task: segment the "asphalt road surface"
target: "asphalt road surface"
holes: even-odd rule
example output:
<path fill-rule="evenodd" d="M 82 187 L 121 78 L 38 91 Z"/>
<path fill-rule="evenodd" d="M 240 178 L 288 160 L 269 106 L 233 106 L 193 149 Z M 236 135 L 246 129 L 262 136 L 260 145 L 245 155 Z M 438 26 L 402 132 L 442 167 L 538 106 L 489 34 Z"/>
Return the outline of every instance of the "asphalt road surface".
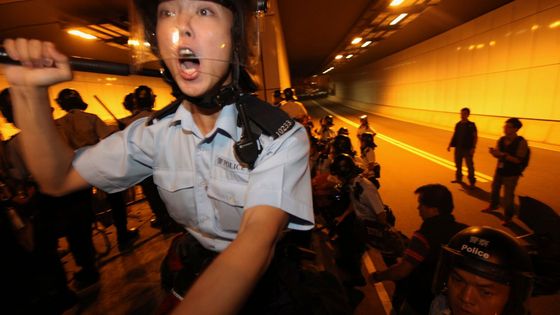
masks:
<path fill-rule="evenodd" d="M 420 186 L 431 183 L 439 183 L 448 187 L 453 195 L 455 205 L 454 214 L 457 220 L 469 225 L 481 225 L 494 227 L 518 236 L 533 232 L 531 228 L 515 217 L 512 224 L 502 227 L 503 208 L 489 214 L 480 211 L 488 206 L 492 178 L 497 162 L 488 152 L 488 148 L 495 146 L 497 139 L 479 137 L 474 159 L 477 181 L 476 188 L 471 189 L 464 185 L 453 183 L 455 169 L 453 159 L 453 150 L 448 153 L 447 148 L 451 137 L 453 125 L 446 130 L 396 120 L 361 111 L 324 99 L 304 101 L 305 105 L 313 119 L 315 128 L 319 128 L 319 119 L 328 114 L 334 115 L 334 131 L 343 126 L 349 129 L 355 151 L 359 151 L 359 141 L 355 137 L 360 115 L 368 114 L 370 124 L 376 131 L 376 157 L 381 166 L 380 192 L 384 203 L 392 207 L 397 219 L 396 227 L 409 237 L 422 223 L 418 213 L 416 196 L 413 191 Z M 531 157 L 529 165 L 520 180 L 516 190 L 516 204 L 520 204 L 517 196 L 529 196 L 550 206 L 556 214 L 560 213 L 560 152 L 535 147 L 530 144 L 531 150 Z M 390 314 L 390 297 L 392 289 L 391 282 L 382 284 L 370 285 L 364 291 L 366 298 L 357 310 L 355 314 L 366 314 L 384 309 L 386 314 Z M 560 308 L 560 294 L 532 298 L 530 302 L 532 314 L 556 314 Z M 377 258 L 374 250 L 364 260 L 364 270 L 370 272 L 376 269 L 385 269 L 384 264 Z M 463 178 L 466 182 L 466 168 Z M 461 118 L 457 113 L 457 122 Z"/>

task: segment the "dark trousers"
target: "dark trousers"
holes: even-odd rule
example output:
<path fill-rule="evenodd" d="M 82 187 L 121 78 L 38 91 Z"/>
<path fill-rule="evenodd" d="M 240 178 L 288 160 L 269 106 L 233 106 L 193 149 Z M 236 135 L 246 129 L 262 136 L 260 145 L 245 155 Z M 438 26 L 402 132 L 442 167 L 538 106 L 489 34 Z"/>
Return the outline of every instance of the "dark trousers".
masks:
<path fill-rule="evenodd" d="M 126 241 L 127 233 L 128 230 L 127 225 L 127 208 L 125 200 L 125 195 L 124 191 L 120 192 L 107 194 L 107 199 L 111 207 L 111 213 L 115 227 L 117 231 L 117 238 L 119 242 Z"/>
<path fill-rule="evenodd" d="M 469 183 L 474 184 L 476 180 L 475 175 L 473 157 L 471 153 L 471 148 L 462 148 L 456 147 L 454 153 L 455 164 L 456 168 L 456 172 L 455 179 L 461 181 L 463 177 L 462 170 L 463 159 L 465 160 L 468 171 L 468 177 Z"/>
<path fill-rule="evenodd" d="M 500 194 L 501 186 L 504 186 L 504 199 L 505 219 L 511 219 L 515 213 L 514 194 L 519 178 L 519 176 L 506 176 L 500 175 L 496 172 L 493 179 L 492 185 L 491 198 L 491 202 L 490 206 L 493 208 L 497 208 L 500 203 Z"/>
<path fill-rule="evenodd" d="M 34 250 L 28 251 L 18 244 L 18 240 L 11 225 L 1 213 L 0 222 L 0 247 L 2 251 L 2 259 L 0 259 L 0 288 L 2 292 L 2 314 L 61 314 L 75 302 L 75 297 L 67 286 L 65 273 L 57 253 L 56 247 L 50 246 L 45 246 L 45 232 L 38 228 L 37 217 L 41 216 L 39 212 L 34 221 Z M 56 236 L 49 239 L 51 244 L 56 241 Z M 49 237 L 53 233 L 46 233 Z"/>
<path fill-rule="evenodd" d="M 88 271 L 97 270 L 96 265 L 96 254 L 92 238 L 92 224 L 94 219 L 94 215 L 92 207 L 92 190 L 89 188 L 60 197 L 47 197 L 46 195 L 44 204 L 52 211 L 44 211 L 41 221 L 46 226 L 43 228 L 50 231 L 47 233 L 55 233 L 56 237 L 66 237 L 72 254 L 77 265 Z M 45 237 L 46 242 L 51 237 Z M 57 246 L 55 241 L 51 246 Z"/>
<path fill-rule="evenodd" d="M 352 313 L 345 298 L 342 289 L 334 276 L 324 273 L 315 273 L 302 271 L 297 260 L 289 255 L 285 245 L 282 240 L 277 246 L 274 258 L 239 314 L 251 315 L 347 315 Z M 161 266 L 162 278 L 162 286 L 169 291 L 173 290 L 178 296 L 183 296 L 198 276 L 213 260 L 218 254 L 202 247 L 194 237 L 187 233 L 179 235 L 175 238 Z M 169 314 L 179 302 L 173 295 L 169 295 L 156 314 Z"/>

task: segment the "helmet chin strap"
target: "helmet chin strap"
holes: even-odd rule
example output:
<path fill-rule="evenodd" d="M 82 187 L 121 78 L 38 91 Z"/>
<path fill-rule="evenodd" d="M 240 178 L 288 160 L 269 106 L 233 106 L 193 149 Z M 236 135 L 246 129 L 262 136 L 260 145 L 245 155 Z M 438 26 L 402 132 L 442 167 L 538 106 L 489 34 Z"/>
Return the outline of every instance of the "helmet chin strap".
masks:
<path fill-rule="evenodd" d="M 227 85 L 223 85 L 227 78 L 226 74 L 210 90 L 201 97 L 194 97 L 181 93 L 184 99 L 199 107 L 207 109 L 220 109 L 227 105 L 235 103 L 239 97 L 241 92 L 239 86 L 239 81 L 240 65 L 237 50 L 234 49 L 232 58 L 233 60 L 232 65 L 230 68 L 232 72 L 232 83 Z"/>
<path fill-rule="evenodd" d="M 240 69 L 240 65 L 237 51 L 234 49 L 233 56 L 233 62 L 230 68 L 232 72 L 232 83 L 224 86 L 223 84 L 227 79 L 227 75 L 224 75 L 210 90 L 200 97 L 196 97 L 190 96 L 182 92 L 178 85 L 172 76 L 168 68 L 163 61 L 161 63 L 162 69 L 161 73 L 164 80 L 166 82 L 172 87 L 172 95 L 176 97 L 179 100 L 186 100 L 199 107 L 207 109 L 220 109 L 227 105 L 235 103 L 241 93 L 239 85 Z"/>

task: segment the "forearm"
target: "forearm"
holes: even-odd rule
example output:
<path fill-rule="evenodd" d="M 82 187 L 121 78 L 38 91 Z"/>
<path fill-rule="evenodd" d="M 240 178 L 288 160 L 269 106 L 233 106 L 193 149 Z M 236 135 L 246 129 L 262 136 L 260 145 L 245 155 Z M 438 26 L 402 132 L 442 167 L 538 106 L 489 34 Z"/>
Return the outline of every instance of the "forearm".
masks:
<path fill-rule="evenodd" d="M 34 87 L 14 86 L 10 88 L 13 105 L 14 116 L 17 126 L 21 131 L 21 143 L 23 156 L 27 166 L 44 192 L 58 194 L 64 187 L 64 181 L 71 168 L 71 164 L 73 156 L 73 151 L 62 140 L 54 124 L 48 99 L 48 91 L 46 87 Z"/>
<path fill-rule="evenodd" d="M 180 305 L 176 309 L 173 314 L 194 314 L 198 315 L 215 314 L 237 314 L 244 305 L 257 283 L 268 267 L 273 257 L 276 241 L 287 221 L 288 215 L 282 212 L 281 217 L 277 223 L 269 224 L 260 222 L 243 225 L 238 236 L 226 250 L 218 256 L 199 278 L 191 288 Z"/>
<path fill-rule="evenodd" d="M 402 259 L 400 261 L 392 266 L 385 270 L 372 273 L 371 277 L 374 282 L 387 281 L 387 280 L 392 281 L 396 281 L 400 280 L 404 278 L 410 274 L 414 268 L 411 264 L 406 261 Z"/>

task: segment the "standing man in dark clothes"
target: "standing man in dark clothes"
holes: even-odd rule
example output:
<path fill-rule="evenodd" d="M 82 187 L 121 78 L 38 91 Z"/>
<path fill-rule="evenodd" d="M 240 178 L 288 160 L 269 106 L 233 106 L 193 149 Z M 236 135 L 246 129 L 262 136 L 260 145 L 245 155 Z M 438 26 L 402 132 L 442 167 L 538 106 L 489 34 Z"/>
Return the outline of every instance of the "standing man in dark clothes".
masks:
<path fill-rule="evenodd" d="M 503 225 L 510 223 L 515 212 L 514 197 L 515 189 L 524 167 L 523 162 L 526 158 L 528 154 L 528 144 L 526 140 L 517 134 L 518 130 L 522 127 L 521 121 L 517 118 L 509 118 L 504 125 L 504 136 L 499 139 L 495 148 L 490 148 L 490 154 L 498 160 L 495 174 L 493 179 L 490 205 L 482 211 L 490 211 L 495 210 L 499 207 L 500 192 L 501 186 L 504 185 L 504 207 L 505 211 Z"/>
<path fill-rule="evenodd" d="M 93 114 L 85 112 L 88 106 L 82 99 L 78 91 L 66 88 L 60 91 L 56 100 L 59 105 L 66 112 L 66 116 L 54 120 L 60 134 L 66 141 L 71 148 L 75 150 L 98 143 L 102 139 L 117 131 L 107 125 L 97 116 Z M 111 206 L 111 212 L 114 224 L 117 231 L 117 240 L 119 250 L 124 252 L 132 249 L 134 243 L 139 237 L 139 232 L 136 228 L 128 229 L 127 208 L 125 201 L 123 191 L 107 194 L 107 199 Z M 91 219 L 89 223 L 85 222 L 86 225 L 79 229 L 81 231 L 91 229 L 91 222 L 93 222 L 93 214 L 91 189 L 87 188 L 65 196 L 60 199 L 64 207 L 70 207 L 72 212 L 77 212 L 84 211 L 90 214 Z M 85 277 L 88 279 L 96 279 L 98 276 Z M 89 256 L 94 255 L 90 250 Z"/>
<path fill-rule="evenodd" d="M 467 226 L 456 221 L 452 213 L 454 206 L 451 192 L 444 186 L 440 184 L 430 184 L 419 187 L 415 192 L 418 196 L 418 210 L 423 222 L 419 230 L 414 233 L 402 259 L 397 263 L 385 270 L 372 273 L 369 278 L 374 282 L 389 280 L 397 282 L 397 293 L 399 290 L 404 301 L 403 305 L 394 305 L 398 314 L 429 314 L 430 304 L 434 297 L 431 287 L 442 245 L 447 243 L 455 234 Z"/>
<path fill-rule="evenodd" d="M 461 120 L 455 125 L 455 129 L 449 145 L 446 150 L 450 151 L 451 146 L 455 148 L 454 155 L 456 170 L 455 180 L 451 181 L 454 183 L 462 183 L 462 164 L 464 158 L 468 169 L 468 176 L 470 187 L 473 188 L 476 181 L 474 168 L 473 157 L 477 141 L 477 129 L 475 123 L 468 120 L 470 113 L 470 109 L 466 107 L 461 109 Z"/>

